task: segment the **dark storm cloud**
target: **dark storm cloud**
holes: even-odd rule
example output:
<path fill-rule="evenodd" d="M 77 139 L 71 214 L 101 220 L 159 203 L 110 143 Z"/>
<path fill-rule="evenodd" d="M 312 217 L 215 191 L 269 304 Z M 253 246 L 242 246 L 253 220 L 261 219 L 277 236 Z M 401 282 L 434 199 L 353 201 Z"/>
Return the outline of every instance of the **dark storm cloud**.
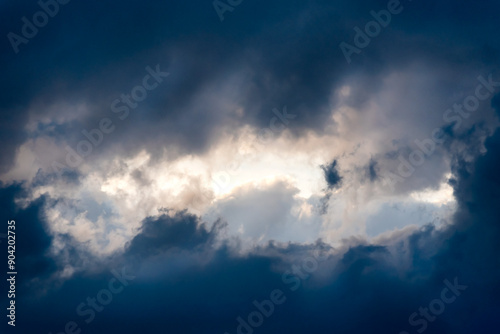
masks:
<path fill-rule="evenodd" d="M 144 220 L 140 233 L 128 244 L 127 249 L 126 256 L 143 256 L 147 255 L 150 256 L 156 253 L 163 253 L 173 248 L 182 249 L 193 251 L 200 247 L 204 247 L 212 245 L 220 227 L 220 223 L 216 223 L 210 231 L 204 224 L 199 225 L 198 218 L 185 212 L 177 212 L 171 217 L 167 215 L 163 215 L 159 217 L 150 217 Z"/>
<path fill-rule="evenodd" d="M 342 178 L 339 173 L 337 164 L 337 160 L 333 160 L 330 164 L 322 166 L 321 167 L 323 171 L 325 179 L 327 183 L 328 189 L 332 189 L 337 188 L 341 185 Z"/>
<path fill-rule="evenodd" d="M 497 94 L 492 100 L 492 106 L 495 110 L 497 114 L 497 117 L 500 117 L 500 94 Z"/>
<path fill-rule="evenodd" d="M 44 108 L 60 100 L 89 103 L 90 115 L 78 115 L 76 122 L 63 125 L 50 135 L 62 140 L 78 142 L 81 129 L 91 129 L 108 113 L 112 100 L 141 82 L 145 67 L 160 64 L 172 76 L 142 104 L 142 116 L 120 126 L 110 141 L 129 153 L 145 145 L 156 146 L 159 138 L 196 151 L 207 147 L 219 123 L 268 125 L 270 109 L 284 104 L 303 121 L 290 125 L 295 132 L 310 128 L 321 131 L 330 110 L 328 94 L 350 74 L 360 79 L 349 102 L 353 106 L 363 105 L 376 90 L 383 74 L 418 60 L 455 72 L 488 70 L 498 65 L 498 2 L 467 3 L 450 1 L 404 3 L 408 8 L 348 66 L 337 45 L 353 39 L 353 27 L 370 21 L 369 11 L 385 8 L 387 1 L 336 3 L 329 1 L 303 2 L 244 2 L 221 25 L 209 2 L 149 2 L 147 6 L 136 2 L 78 2 L 73 0 L 15 56 L 6 38 L 2 40 L 0 93 L 2 158 L 1 168 L 8 168 L 17 147 L 27 138 L 24 132 L 30 105 L 34 114 L 45 114 Z M 265 333 L 382 333 L 417 332 L 408 324 L 408 316 L 441 295 L 445 279 L 467 285 L 467 290 L 428 326 L 426 333 L 498 333 L 499 264 L 500 132 L 496 133 L 485 142 L 488 152 L 473 163 L 457 153 L 452 183 L 459 206 L 453 225 L 441 231 L 428 226 L 391 246 L 357 245 L 320 263 L 316 277 L 285 283 L 279 269 L 292 265 L 283 260 L 292 250 L 299 255 L 302 248 L 292 244 L 280 249 L 271 245 L 240 258 L 228 245 L 215 249 L 214 239 L 221 230 L 207 228 L 198 218 L 182 213 L 145 219 L 142 229 L 121 254 L 116 254 L 106 263 L 62 281 L 52 276 L 61 269 L 48 251 L 53 240 L 43 214 L 45 197 L 22 210 L 16 207 L 13 199 L 23 194 L 20 185 L 4 186 L 0 191 L 3 218 L 17 221 L 20 291 L 18 297 L 18 333 L 59 333 L 71 319 L 88 333 L 139 333 L 144 331 L 178 333 L 236 333 L 238 315 L 244 318 L 255 309 L 251 302 L 267 299 L 272 289 L 281 289 L 287 298 L 256 332 Z M 194 103 L 200 92 L 227 79 L 235 68 L 243 71 L 242 91 L 233 99 L 248 111 L 242 120 L 220 114 L 217 104 Z M 130 263 L 134 280 L 88 324 L 76 311 L 77 306 L 109 285 L 113 272 Z M 36 3 L 1 4 L 0 25 L 1 33 L 20 30 L 20 18 L 38 10 Z M 340 177 L 333 164 L 324 171 L 329 185 L 337 185 Z M 81 252 L 69 248 L 67 259 L 78 261 Z M 78 182 L 77 174 L 67 174 L 68 182 Z M 291 291 L 296 281 L 302 282 L 299 289 Z M 310 249 L 305 248 L 302 256 L 310 256 Z M 498 97 L 492 102 L 498 108 Z"/>
<path fill-rule="evenodd" d="M 3 185 L 0 189 L 0 198 L 2 218 L 8 221 L 15 220 L 15 226 L 14 235 L 16 242 L 16 267 L 19 272 L 24 272 L 17 279 L 17 286 L 22 289 L 26 286 L 32 286 L 43 290 L 43 286 L 38 283 L 48 278 L 57 268 L 56 261 L 48 254 L 52 239 L 47 230 L 47 226 L 42 218 L 45 198 L 41 198 L 34 202 L 24 209 L 19 209 L 14 199 L 21 198 L 26 195 L 21 184 L 15 184 L 7 187 Z M 7 239 L 1 238 L 0 248 L 7 250 Z M 5 280 L 2 280 L 0 286 L 4 291 L 8 291 Z M 2 298 L 5 304 L 6 293 Z M 5 228 L 8 222 L 5 222 Z"/>
<path fill-rule="evenodd" d="M 118 6 L 109 0 L 95 3 L 73 1 L 61 6 L 58 14 L 15 54 L 7 38 L 3 38 L 0 59 L 3 64 L 0 99 L 2 123 L 2 166 L 4 170 L 9 166 L 16 148 L 27 138 L 23 128 L 27 121 L 27 112 L 41 116 L 56 102 L 86 103 L 91 112 L 77 116 L 73 122 L 61 125 L 61 133 L 51 133 L 55 137 L 74 145 L 82 138 L 81 131 L 96 128 L 100 118 L 109 117 L 118 123 L 115 131 L 97 153 L 133 154 L 144 147 L 160 153 L 162 147 L 172 145 L 194 153 L 204 150 L 219 136 L 217 129 L 222 126 L 237 126 L 251 124 L 261 127 L 269 124 L 269 111 L 278 106 L 285 105 L 302 119 L 289 126 L 296 135 L 307 128 L 319 131 L 329 122 L 329 114 L 336 101 L 331 101 L 330 92 L 347 82 L 355 82 L 347 104 L 358 108 L 380 89 L 379 81 L 387 72 L 403 68 L 417 60 L 445 68 L 449 73 L 488 70 L 498 65 L 498 37 L 491 28 L 497 21 L 492 13 L 498 12 L 498 2 L 490 1 L 464 6 L 448 1 L 437 4 L 421 2 L 403 3 L 405 10 L 355 58 L 351 66 L 347 64 L 338 46 L 342 41 L 353 42 L 355 25 L 363 27 L 371 19 L 370 10 L 381 10 L 387 6 L 387 1 L 342 3 L 329 1 L 303 2 L 258 2 L 242 4 L 221 24 L 210 2 L 200 1 L 193 3 L 154 1 L 146 5 L 126 0 Z M 120 123 L 110 111 L 110 103 L 123 93 L 128 93 L 143 77 L 145 67 L 160 64 L 163 70 L 171 72 L 171 76 L 132 113 L 133 121 Z M 22 16 L 29 18 L 41 8 L 34 2 L 29 4 L 11 3 L 3 5 L 0 29 L 5 35 L 9 32 L 21 33 Z M 221 86 L 237 74 L 234 93 L 221 103 L 227 93 Z M 246 110 L 243 117 L 236 117 L 231 111 L 241 105 Z M 442 92 L 456 91 L 457 85 L 452 80 Z M 481 59 L 482 63 L 470 64 L 470 58 Z M 69 115 L 77 111 L 66 110 Z"/>
<path fill-rule="evenodd" d="M 378 174 L 377 161 L 372 159 L 371 159 L 367 167 L 366 172 L 367 175 L 369 180 L 372 182 L 373 182 L 378 178 Z"/>
<path fill-rule="evenodd" d="M 338 164 L 337 160 L 333 160 L 330 164 L 320 166 L 323 171 L 324 176 L 327 186 L 325 190 L 325 195 L 320 198 L 319 202 L 318 211 L 320 215 L 325 215 L 328 211 L 330 204 L 330 200 L 332 196 L 332 190 L 340 188 L 342 184 L 342 177 L 339 173 L 338 168 Z"/>

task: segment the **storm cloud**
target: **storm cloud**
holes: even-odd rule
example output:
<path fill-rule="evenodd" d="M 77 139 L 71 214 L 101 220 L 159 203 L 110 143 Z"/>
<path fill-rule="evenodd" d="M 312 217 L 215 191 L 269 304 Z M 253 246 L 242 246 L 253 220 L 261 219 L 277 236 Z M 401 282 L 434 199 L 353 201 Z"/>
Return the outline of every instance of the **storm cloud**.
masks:
<path fill-rule="evenodd" d="M 0 4 L 0 69 L 0 196 L 2 220 L 16 222 L 16 328 L 3 323 L 1 332 L 48 333 L 236 333 L 497 333 L 499 263 L 500 134 L 498 118 L 500 111 L 500 41 L 498 31 L 499 2 L 413 1 L 255 1 L 135 2 L 42 0 L 23 2 L 5 1 Z M 6 228 L 0 231 L 0 247 L 7 247 Z M 1 305 L 7 306 L 11 298 L 1 293 Z M 342 44 L 357 50 L 346 57 Z M 0 288 L 8 292 L 7 281 L 3 278 Z"/>

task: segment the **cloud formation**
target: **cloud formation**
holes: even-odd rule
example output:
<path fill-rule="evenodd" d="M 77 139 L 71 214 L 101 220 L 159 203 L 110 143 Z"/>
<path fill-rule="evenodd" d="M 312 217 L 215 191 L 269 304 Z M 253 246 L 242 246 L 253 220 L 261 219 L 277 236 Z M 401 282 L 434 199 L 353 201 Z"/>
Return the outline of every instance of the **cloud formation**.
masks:
<path fill-rule="evenodd" d="M 499 125 L 500 95 L 498 15 L 500 4 L 492 0 L 476 3 L 405 1 L 218 1 L 231 7 L 222 20 L 213 2 L 132 2 L 44 0 L 30 3 L 6 1 L 0 4 L 0 67 L 0 198 L 3 219 L 16 221 L 18 277 L 17 332 L 133 333 L 158 331 L 173 333 L 415 333 L 497 333 L 498 324 L 498 219 L 500 139 Z M 349 43 L 360 49 L 346 59 L 342 44 Z M 257 305 L 271 305 L 266 300 L 274 300 L 270 316 Z M 380 21 L 386 11 L 395 8 L 388 23 Z M 38 24 L 42 11 L 49 11 L 46 24 Z M 377 34 L 368 32 L 370 27 L 382 26 Z M 1 302 L 5 306 L 9 299 L 2 293 Z"/>

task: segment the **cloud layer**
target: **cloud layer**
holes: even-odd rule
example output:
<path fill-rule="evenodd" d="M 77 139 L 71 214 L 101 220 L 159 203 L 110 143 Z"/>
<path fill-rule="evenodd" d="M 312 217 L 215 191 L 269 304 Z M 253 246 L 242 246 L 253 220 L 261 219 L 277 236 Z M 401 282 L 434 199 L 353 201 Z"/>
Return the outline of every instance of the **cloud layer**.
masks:
<path fill-rule="evenodd" d="M 18 277 L 17 315 L 19 332 L 131 333 L 159 331 L 173 333 L 407 333 L 496 333 L 498 306 L 498 221 L 500 134 L 497 129 L 500 101 L 498 2 L 349 1 L 164 2 L 89 2 L 43 0 L 39 2 L 3 2 L 0 6 L 0 67 L 0 195 L 3 219 L 16 220 Z M 36 24 L 42 10 L 50 11 L 45 24 Z M 341 44 L 358 48 L 346 59 Z"/>

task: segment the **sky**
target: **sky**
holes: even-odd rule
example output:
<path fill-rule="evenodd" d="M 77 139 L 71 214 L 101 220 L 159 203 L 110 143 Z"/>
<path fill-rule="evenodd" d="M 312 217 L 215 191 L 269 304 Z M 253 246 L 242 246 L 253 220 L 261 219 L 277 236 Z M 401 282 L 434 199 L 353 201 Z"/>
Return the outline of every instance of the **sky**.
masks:
<path fill-rule="evenodd" d="M 256 1 L 232 0 L 198 1 L 94 1 L 60 0 L 21 1 L 1 0 L 0 7 L 0 183 L 2 268 L 0 302 L 3 312 L 0 333 L 102 334 L 155 332 L 188 334 L 343 333 L 405 334 L 424 333 L 498 333 L 499 290 L 500 184 L 500 40 L 497 1 L 405 0 Z M 8 269 L 9 254 L 15 257 L 15 275 Z"/>

